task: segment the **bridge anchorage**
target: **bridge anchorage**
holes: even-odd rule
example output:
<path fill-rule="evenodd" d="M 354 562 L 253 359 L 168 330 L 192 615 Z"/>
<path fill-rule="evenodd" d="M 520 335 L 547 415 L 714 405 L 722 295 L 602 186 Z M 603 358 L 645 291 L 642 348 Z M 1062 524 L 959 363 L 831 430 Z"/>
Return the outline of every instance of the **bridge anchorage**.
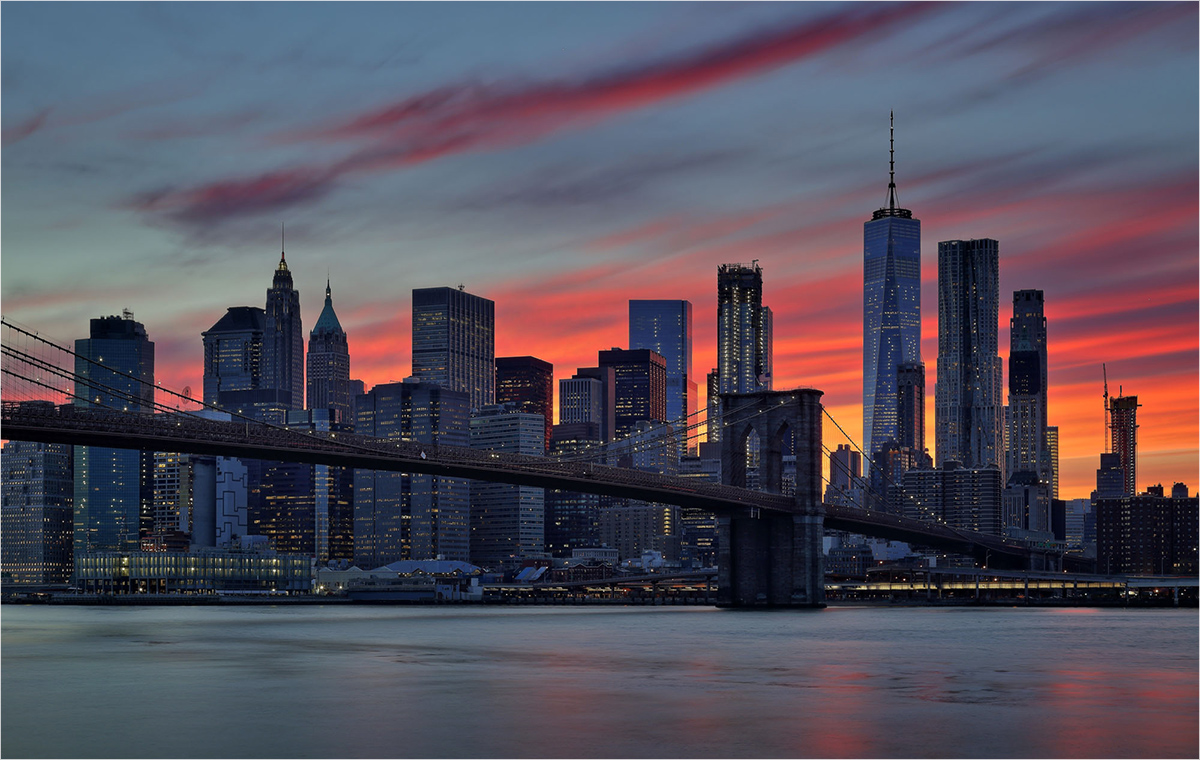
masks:
<path fill-rule="evenodd" d="M 786 511 L 750 507 L 743 512 L 719 515 L 718 606 L 740 608 L 788 607 L 795 608 L 824 608 L 822 469 L 822 390 L 799 389 L 790 391 L 721 395 L 722 420 L 731 420 L 720 432 L 722 478 L 725 485 L 749 487 L 747 464 L 755 440 L 758 444 L 758 488 L 772 494 L 784 494 L 783 457 L 789 443 L 794 442 L 796 465 L 793 502 Z"/>

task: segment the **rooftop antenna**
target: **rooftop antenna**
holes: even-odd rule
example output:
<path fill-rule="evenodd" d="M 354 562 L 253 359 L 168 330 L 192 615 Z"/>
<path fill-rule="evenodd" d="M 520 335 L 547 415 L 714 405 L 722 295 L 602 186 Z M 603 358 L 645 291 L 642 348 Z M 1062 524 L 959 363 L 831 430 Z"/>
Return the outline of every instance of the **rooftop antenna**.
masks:
<path fill-rule="evenodd" d="M 896 188 L 894 180 L 894 111 L 889 111 L 889 175 L 890 173 L 888 204 L 890 210 L 894 211 L 897 207 Z"/>
<path fill-rule="evenodd" d="M 1106 365 L 1102 363 L 1102 368 L 1104 379 L 1104 425 L 1105 453 L 1111 453 L 1111 439 L 1110 404 L 1107 384 Z"/>
<path fill-rule="evenodd" d="M 285 223 L 281 221 L 281 261 L 285 260 Z"/>

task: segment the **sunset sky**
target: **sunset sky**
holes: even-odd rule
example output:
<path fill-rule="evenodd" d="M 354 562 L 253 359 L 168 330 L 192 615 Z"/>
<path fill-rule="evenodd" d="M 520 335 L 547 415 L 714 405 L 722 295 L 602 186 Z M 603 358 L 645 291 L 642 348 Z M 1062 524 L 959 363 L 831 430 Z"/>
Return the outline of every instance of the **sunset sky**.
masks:
<path fill-rule="evenodd" d="M 628 299 L 689 299 L 694 306 L 697 383 L 715 363 L 716 267 L 757 258 L 764 271 L 764 300 L 775 312 L 775 387 L 815 386 L 850 435 L 861 441 L 862 225 L 887 198 L 888 110 L 895 110 L 898 199 L 922 221 L 923 353 L 928 375 L 928 440 L 932 446 L 937 347 L 937 242 L 961 238 L 995 237 L 1001 249 L 1001 355 L 1007 357 L 1012 290 L 1044 289 L 1049 327 L 1050 424 L 1060 426 L 1063 498 L 1090 493 L 1103 443 L 1102 362 L 1111 388 L 1140 397 L 1138 486 L 1179 481 L 1198 487 L 1198 100 L 1196 3 L 798 4 L 3 3 L 2 37 L 2 308 L 5 316 L 63 342 L 86 336 L 88 319 L 131 309 L 156 343 L 156 379 L 173 388 L 201 388 L 201 334 L 234 305 L 262 306 L 279 256 L 281 223 L 308 333 L 320 310 L 327 275 L 351 347 L 352 375 L 370 386 L 409 375 L 412 288 L 456 285 L 496 301 L 497 356 L 530 354 L 552 362 L 559 379 L 596 362 L 596 350 L 626 345 Z M 827 425 L 827 446 L 844 440 Z"/>

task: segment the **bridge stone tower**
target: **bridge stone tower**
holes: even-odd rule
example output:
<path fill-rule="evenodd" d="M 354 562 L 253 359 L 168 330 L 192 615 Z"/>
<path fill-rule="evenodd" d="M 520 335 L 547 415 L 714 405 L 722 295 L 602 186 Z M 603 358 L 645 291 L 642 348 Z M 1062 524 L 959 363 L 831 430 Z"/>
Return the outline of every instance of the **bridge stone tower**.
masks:
<path fill-rule="evenodd" d="M 721 467 L 724 484 L 747 487 L 747 450 L 753 436 L 758 436 L 759 488 L 770 493 L 783 494 L 783 456 L 789 437 L 793 437 L 796 458 L 795 511 L 791 514 L 748 509 L 744 514 L 719 517 L 718 606 L 741 607 L 824 607 L 822 468 L 822 391 L 809 389 L 791 390 L 722 395 Z"/>

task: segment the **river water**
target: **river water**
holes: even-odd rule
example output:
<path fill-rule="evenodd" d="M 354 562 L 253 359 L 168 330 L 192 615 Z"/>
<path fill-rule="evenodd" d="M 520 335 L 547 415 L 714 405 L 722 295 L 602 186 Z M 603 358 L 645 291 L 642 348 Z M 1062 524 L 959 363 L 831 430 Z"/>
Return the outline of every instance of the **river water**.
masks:
<path fill-rule="evenodd" d="M 6 757 L 556 757 L 1196 757 L 1198 748 L 1198 620 L 1195 610 L 835 607 L 820 611 L 735 611 L 706 608 L 470 607 L 75 607 L 5 606 L 0 617 L 0 754 Z"/>

